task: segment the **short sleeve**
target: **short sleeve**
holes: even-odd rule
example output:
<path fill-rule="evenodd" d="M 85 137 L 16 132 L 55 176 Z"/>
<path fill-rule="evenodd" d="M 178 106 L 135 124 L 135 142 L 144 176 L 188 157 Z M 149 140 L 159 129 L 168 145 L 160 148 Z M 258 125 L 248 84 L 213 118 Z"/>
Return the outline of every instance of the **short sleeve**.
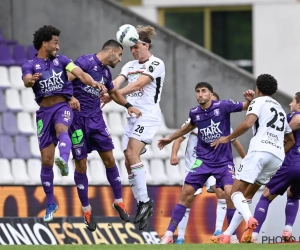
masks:
<path fill-rule="evenodd" d="M 193 116 L 192 118 L 193 114 L 191 110 L 189 114 L 189 120 L 191 121 L 189 121 L 191 125 L 195 126 L 195 123 L 193 121 Z"/>
<path fill-rule="evenodd" d="M 33 75 L 34 73 L 33 68 L 31 63 L 27 62 L 23 64 L 22 67 L 22 79 L 28 74 L 29 74 Z"/>
<path fill-rule="evenodd" d="M 70 63 L 73 61 L 66 56 L 64 55 L 59 55 L 59 60 L 64 68 L 66 68 L 69 64 Z"/>
<path fill-rule="evenodd" d="M 81 68 L 84 72 L 88 72 L 89 68 L 89 63 L 90 63 L 89 59 L 88 61 L 86 57 L 82 56 L 79 57 L 74 61 L 75 65 Z"/>
<path fill-rule="evenodd" d="M 131 62 L 129 62 L 127 63 L 123 66 L 119 75 L 121 75 L 125 77 L 127 81 L 128 78 L 129 68 Z"/>
<path fill-rule="evenodd" d="M 106 90 L 110 90 L 114 89 L 114 86 L 112 82 L 112 75 L 109 69 L 107 68 L 105 71 L 105 76 L 107 79 L 107 80 L 104 85 L 106 85 L 104 86 L 108 89 Z"/>
<path fill-rule="evenodd" d="M 161 61 L 153 61 L 148 67 L 142 74 L 145 75 L 149 76 L 152 80 L 156 79 L 156 78 L 160 77 L 165 74 L 165 67 L 164 62 L 160 60 Z"/>
<path fill-rule="evenodd" d="M 189 123 L 190 123 L 191 119 L 189 118 L 183 123 L 182 127 Z M 182 136 L 185 138 L 188 138 L 192 131 L 190 131 L 190 132 Z"/>
<path fill-rule="evenodd" d="M 246 116 L 250 114 L 253 114 L 257 116 L 258 118 L 260 115 L 261 110 L 263 103 L 258 99 L 254 99 L 250 104 L 247 111 Z"/>
<path fill-rule="evenodd" d="M 283 133 L 287 134 L 292 133 L 292 129 L 290 127 L 288 123 L 286 123 L 285 132 Z"/>
<path fill-rule="evenodd" d="M 243 108 L 243 103 L 241 102 L 236 101 L 232 100 L 225 100 L 221 101 L 223 106 L 225 106 L 225 108 L 228 113 L 241 112 Z"/>

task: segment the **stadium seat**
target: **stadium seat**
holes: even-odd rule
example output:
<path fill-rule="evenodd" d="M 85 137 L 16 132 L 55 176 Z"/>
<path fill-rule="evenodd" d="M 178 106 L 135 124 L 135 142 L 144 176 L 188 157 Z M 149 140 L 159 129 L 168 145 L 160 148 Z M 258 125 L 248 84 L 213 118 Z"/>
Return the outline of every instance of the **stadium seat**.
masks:
<path fill-rule="evenodd" d="M 22 71 L 20 66 L 12 66 L 8 68 L 9 74 L 9 78 L 12 85 L 12 88 L 17 89 L 23 89 L 25 88 L 24 85 L 22 78 Z"/>
<path fill-rule="evenodd" d="M 4 158 L 0 158 L 0 184 L 3 185 L 12 185 L 14 181 L 13 174 L 12 176 L 10 164 L 9 160 Z"/>
<path fill-rule="evenodd" d="M 165 159 L 170 157 L 170 155 L 167 149 L 165 148 L 164 147 L 161 151 L 158 147 L 157 144 L 158 144 L 158 140 L 162 138 L 163 137 L 159 135 L 155 135 L 157 136 L 154 136 L 151 146 L 152 151 L 156 158 L 160 158 Z"/>
<path fill-rule="evenodd" d="M 40 185 L 41 183 L 40 177 L 41 167 L 41 161 L 38 159 L 28 159 L 27 164 L 27 169 L 28 175 L 30 179 L 31 185 Z"/>
<path fill-rule="evenodd" d="M 31 136 L 30 137 L 30 150 L 31 152 L 34 157 L 40 157 L 39 145 L 37 136 L 35 135 Z"/>
<path fill-rule="evenodd" d="M 5 100 L 5 98 L 1 89 L 0 90 L 0 113 L 2 113 L 6 111 L 7 111 L 7 106 Z"/>
<path fill-rule="evenodd" d="M 113 101 L 111 101 L 111 102 L 105 105 L 103 109 L 103 111 L 107 113 L 116 112 L 125 112 L 126 110 L 126 108 L 120 105 Z"/>
<path fill-rule="evenodd" d="M 167 159 L 166 158 L 165 163 L 166 174 L 169 180 L 171 185 L 181 185 L 185 176 L 183 176 L 181 170 L 180 171 L 180 166 L 179 164 L 175 166 L 171 165 L 169 159 Z"/>
<path fill-rule="evenodd" d="M 9 135 L 14 135 L 19 134 L 19 130 L 18 128 L 15 114 L 14 114 L 10 112 L 6 112 L 2 114 L 2 123 L 3 133 Z"/>
<path fill-rule="evenodd" d="M 16 65 L 22 66 L 25 63 L 27 59 L 25 49 L 26 48 L 22 45 L 17 44 L 13 46 L 13 57 L 16 63 Z"/>
<path fill-rule="evenodd" d="M 25 88 L 21 90 L 21 103 L 24 111 L 29 112 L 36 112 L 37 109 L 38 111 L 39 106 L 37 104 L 35 100 L 35 97 L 33 92 L 32 89 L 28 88 Z"/>
<path fill-rule="evenodd" d="M 112 112 L 108 114 L 108 119 L 109 129 L 110 127 L 109 132 L 113 135 L 123 135 L 124 133 L 124 124 L 123 126 L 122 121 L 123 123 L 121 115 L 119 112 Z"/>
<path fill-rule="evenodd" d="M 6 89 L 11 87 L 11 84 L 8 77 L 8 68 L 4 66 L 0 66 L 0 89 Z"/>
<path fill-rule="evenodd" d="M 22 110 L 22 106 L 20 100 L 20 98 L 18 90 L 14 89 L 7 89 L 5 93 L 5 94 L 6 103 L 8 108 L 11 112 L 18 112 Z"/>
<path fill-rule="evenodd" d="M 0 157 L 3 158 L 12 159 L 16 158 L 16 154 L 14 150 L 14 147 L 13 142 L 11 136 L 7 135 L 1 135 L 0 138 Z"/>
<path fill-rule="evenodd" d="M 0 45 L 0 65 L 9 66 L 16 65 L 16 63 L 12 56 L 10 51 L 10 47 L 7 45 L 4 44 Z"/>
<path fill-rule="evenodd" d="M 150 161 L 150 171 L 153 175 L 153 179 L 154 185 L 169 185 L 170 181 L 168 176 L 166 175 L 164 163 L 162 160 L 158 159 L 154 159 Z"/>
<path fill-rule="evenodd" d="M 165 115 L 161 114 L 161 125 L 159 130 L 157 134 L 160 135 L 168 135 L 176 131 L 176 129 L 172 129 L 168 128 L 165 122 L 164 116 Z"/>
<path fill-rule="evenodd" d="M 122 149 L 122 145 L 120 140 L 118 136 L 112 135 L 114 136 L 111 136 L 114 146 L 113 154 L 116 160 L 118 160 L 124 158 L 124 155 Z"/>
<path fill-rule="evenodd" d="M 185 159 L 183 158 L 182 157 L 179 161 L 179 166 L 180 166 L 179 170 L 181 171 L 181 175 L 183 176 L 183 180 L 185 178 L 186 174 L 185 167 L 186 169 L 185 164 Z"/>
<path fill-rule="evenodd" d="M 14 184 L 23 185 L 30 184 L 31 181 L 28 175 L 26 165 L 24 160 L 22 159 L 12 159 L 11 164 L 12 172 L 14 179 Z"/>
<path fill-rule="evenodd" d="M 29 45 L 27 48 L 27 58 L 28 60 L 32 60 L 35 55 L 36 53 L 37 55 L 37 52 L 33 45 Z"/>
<path fill-rule="evenodd" d="M 17 115 L 17 123 L 19 131 L 23 134 L 29 135 L 33 135 L 35 132 L 32 122 L 32 119 L 29 113 L 25 112 L 19 112 Z"/>
<path fill-rule="evenodd" d="M 155 157 L 156 157 L 153 152 L 152 147 L 152 145 L 146 145 L 145 147 L 147 151 L 143 154 L 141 156 L 142 159 L 149 159 L 147 160 L 152 159 Z"/>
<path fill-rule="evenodd" d="M 15 150 L 17 157 L 17 158 L 26 159 L 32 158 L 32 154 L 30 150 L 29 142 L 27 137 L 23 135 L 19 135 L 15 137 Z"/>
<path fill-rule="evenodd" d="M 93 177 L 89 180 L 90 184 L 95 185 L 109 185 L 109 183 L 106 176 L 106 171 L 103 163 L 102 160 L 98 159 L 93 159 L 89 161 L 89 168 L 90 176 Z"/>
<path fill-rule="evenodd" d="M 37 132 L 36 116 L 36 114 L 34 111 L 32 114 L 32 122 L 35 133 Z"/>
<path fill-rule="evenodd" d="M 17 43 L 17 41 L 13 40 L 9 40 L 4 38 L 2 32 L 1 28 L 0 31 L 0 44 L 11 45 L 13 45 Z"/>

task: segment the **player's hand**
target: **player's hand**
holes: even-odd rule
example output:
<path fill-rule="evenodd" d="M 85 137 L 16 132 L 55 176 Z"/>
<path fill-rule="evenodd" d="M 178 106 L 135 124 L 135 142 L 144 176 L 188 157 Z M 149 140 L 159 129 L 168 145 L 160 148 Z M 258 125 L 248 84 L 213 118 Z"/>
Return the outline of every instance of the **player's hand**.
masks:
<path fill-rule="evenodd" d="M 218 149 L 216 148 L 220 145 L 218 144 L 225 144 L 230 142 L 230 140 L 228 136 L 224 137 L 221 137 L 217 140 L 211 143 L 211 146 L 215 148 L 213 149 Z"/>
<path fill-rule="evenodd" d="M 167 145 L 173 141 L 168 137 L 165 138 L 161 138 L 163 139 L 158 140 L 158 148 L 161 150 L 162 149 Z"/>
<path fill-rule="evenodd" d="M 104 84 L 99 83 L 95 81 L 92 83 L 92 87 L 96 89 L 97 89 L 101 90 L 99 91 L 102 92 L 106 93 L 107 91 L 107 89 Z"/>
<path fill-rule="evenodd" d="M 108 103 L 113 100 L 112 99 L 108 94 L 100 94 L 101 105 L 101 109 Z"/>
<path fill-rule="evenodd" d="M 255 95 L 255 92 L 253 90 L 249 89 L 247 91 L 243 92 L 243 94 L 246 100 L 250 102 L 254 99 Z"/>
<path fill-rule="evenodd" d="M 73 96 L 72 96 L 70 101 L 68 102 L 70 106 L 73 110 L 77 110 L 80 111 L 80 102 Z"/>
<path fill-rule="evenodd" d="M 40 73 L 34 73 L 36 74 L 32 75 L 30 82 L 33 86 L 34 84 L 38 79 L 39 81 L 39 78 L 43 75 Z"/>
<path fill-rule="evenodd" d="M 132 118 L 132 114 L 135 114 L 136 119 L 137 118 L 141 116 L 142 116 L 142 112 L 134 107 L 132 106 L 133 107 L 129 107 L 128 109 L 128 113 Z"/>
<path fill-rule="evenodd" d="M 170 162 L 171 165 L 178 165 L 179 161 L 179 160 L 177 156 L 178 155 L 171 155 Z"/>

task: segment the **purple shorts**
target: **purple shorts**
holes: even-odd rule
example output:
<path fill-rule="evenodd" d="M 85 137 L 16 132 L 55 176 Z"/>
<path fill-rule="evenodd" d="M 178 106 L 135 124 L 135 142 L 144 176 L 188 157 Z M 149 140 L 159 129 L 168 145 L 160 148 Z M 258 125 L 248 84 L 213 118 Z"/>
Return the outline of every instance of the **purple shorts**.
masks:
<path fill-rule="evenodd" d="M 293 198 L 300 199 L 300 166 L 291 166 L 283 165 L 276 173 L 271 179 L 269 183 L 265 186 L 269 189 L 271 195 L 275 194 L 282 195 L 287 191 L 288 187 L 291 187 L 290 190 L 293 195 Z"/>
<path fill-rule="evenodd" d="M 207 180 L 210 176 L 214 176 L 216 180 L 216 188 L 222 188 L 226 185 L 232 185 L 234 181 L 234 163 L 230 162 L 226 164 L 220 165 L 220 167 L 211 167 L 203 162 L 202 161 L 202 160 L 197 159 L 195 163 L 188 174 L 185 179 L 185 183 L 190 185 L 196 190 L 203 187 Z"/>
<path fill-rule="evenodd" d="M 57 145 L 58 141 L 56 136 L 55 125 L 58 124 L 63 124 L 69 127 L 73 120 L 73 112 L 71 108 L 67 102 L 63 102 L 55 105 L 51 107 L 41 107 L 36 113 L 37 133 L 39 144 L 40 151 L 45 148 L 52 144 Z"/>
<path fill-rule="evenodd" d="M 86 158 L 88 154 L 95 150 L 99 152 L 106 152 L 114 149 L 113 143 L 105 123 L 102 116 L 92 117 L 86 117 L 75 115 L 72 125 L 70 127 L 69 132 L 71 137 L 72 143 L 72 152 L 74 160 L 80 160 Z"/>

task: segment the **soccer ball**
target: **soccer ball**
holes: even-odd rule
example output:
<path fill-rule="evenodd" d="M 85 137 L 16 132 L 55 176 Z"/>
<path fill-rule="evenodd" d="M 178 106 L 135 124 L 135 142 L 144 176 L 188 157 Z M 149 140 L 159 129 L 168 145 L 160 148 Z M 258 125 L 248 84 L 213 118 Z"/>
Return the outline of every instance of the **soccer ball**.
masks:
<path fill-rule="evenodd" d="M 138 42 L 139 36 L 139 35 L 135 27 L 129 24 L 126 24 L 121 26 L 116 34 L 117 41 L 123 45 L 124 46 L 129 47 L 133 46 Z"/>

